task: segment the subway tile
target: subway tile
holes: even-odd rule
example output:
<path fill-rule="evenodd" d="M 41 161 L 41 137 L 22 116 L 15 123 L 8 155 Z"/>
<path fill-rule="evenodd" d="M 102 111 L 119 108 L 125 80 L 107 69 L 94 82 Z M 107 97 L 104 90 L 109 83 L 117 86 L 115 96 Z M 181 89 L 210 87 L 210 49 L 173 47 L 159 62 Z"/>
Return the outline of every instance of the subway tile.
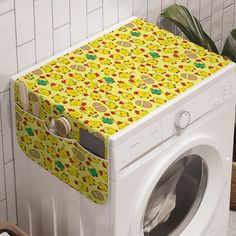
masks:
<path fill-rule="evenodd" d="M 0 2 L 0 14 L 2 14 L 11 10 L 14 9 L 14 0 L 3 0 L 1 1 Z"/>
<path fill-rule="evenodd" d="M 4 163 L 6 163 L 12 160 L 13 158 L 13 153 L 12 148 L 13 150 L 12 137 L 11 131 L 12 127 L 12 123 L 11 122 L 12 120 L 10 106 L 11 108 L 10 97 L 10 92 L 9 90 L 1 94 L 0 106 L 3 111 L 1 115 L 2 115 L 2 128 L 3 142 L 4 150 L 3 148 L 4 159 Z"/>
<path fill-rule="evenodd" d="M 88 24 L 87 28 L 88 36 L 91 36 L 101 31 L 102 31 L 102 9 L 98 9 L 100 10 L 93 11 L 93 12 L 88 14 L 88 18 L 87 20 Z"/>
<path fill-rule="evenodd" d="M 34 13 L 33 6 L 33 0 L 24 0 L 18 1 L 16 0 L 15 3 L 16 20 L 17 36 L 17 44 L 20 45 L 34 39 L 34 16 L 33 11 Z"/>
<path fill-rule="evenodd" d="M 201 24 L 205 32 L 209 35 L 210 35 L 211 29 L 211 20 L 209 16 L 208 18 L 207 18 L 202 21 L 201 20 Z"/>
<path fill-rule="evenodd" d="M 221 40 L 217 40 L 219 41 L 215 42 L 216 46 L 221 53 L 222 50 L 222 41 Z"/>
<path fill-rule="evenodd" d="M 16 210 L 16 200 L 15 195 L 16 197 L 15 190 L 15 180 L 14 169 L 14 165 L 13 160 L 5 165 L 5 169 L 6 177 L 5 176 L 6 182 L 6 192 L 7 204 L 8 222 L 16 224 L 17 223 Z"/>
<path fill-rule="evenodd" d="M 119 0 L 119 21 L 121 21 L 127 18 L 132 16 L 133 14 L 133 0 Z"/>
<path fill-rule="evenodd" d="M 159 26 L 160 22 L 160 18 L 161 6 L 161 1 L 151 0 L 149 0 L 148 5 L 148 20 L 152 23 L 156 25 L 158 24 Z"/>
<path fill-rule="evenodd" d="M 70 18 L 69 15 L 69 0 L 52 0 L 53 2 L 53 27 L 56 28 L 57 28 L 65 24 L 69 23 Z"/>
<path fill-rule="evenodd" d="M 7 216 L 6 205 L 6 200 L 2 201 L 0 203 L 0 220 L 5 221 L 7 220 Z"/>
<path fill-rule="evenodd" d="M 63 26 L 54 30 L 54 53 L 57 53 L 61 51 L 70 47 L 70 28 L 69 24 L 67 24 Z"/>
<path fill-rule="evenodd" d="M 34 1 L 35 13 L 35 24 L 36 44 L 36 58 L 37 62 L 41 61 L 50 56 L 53 55 L 53 41 L 52 10 L 52 6 L 51 1 L 45 0 L 36 0 Z"/>
<path fill-rule="evenodd" d="M 223 8 L 224 0 L 216 0 L 218 1 L 213 1 L 212 4 L 213 4 L 212 7 L 211 26 L 211 38 L 214 40 L 212 41 L 216 41 L 220 39 L 221 39 L 222 30 L 222 26 Z"/>
<path fill-rule="evenodd" d="M 176 0 L 176 2 L 175 0 L 176 4 L 178 4 L 184 6 L 188 8 L 188 0 Z"/>
<path fill-rule="evenodd" d="M 236 26 L 236 4 L 234 4 L 234 29 Z"/>
<path fill-rule="evenodd" d="M 0 17 L 0 28 L 2 33 L 0 37 L 0 88 L 0 92 L 2 92 L 9 88 L 9 77 L 17 72 L 17 64 L 16 47 L 15 26 L 14 12 L 12 11 L 8 13 L 1 16 Z"/>
<path fill-rule="evenodd" d="M 188 9 L 192 15 L 193 14 L 197 19 L 199 19 L 199 15 L 200 11 L 199 12 L 200 1 L 202 0 L 188 0 Z M 209 0 L 205 0 L 207 1 Z"/>
<path fill-rule="evenodd" d="M 235 1 L 233 0 L 224 0 L 224 8 L 225 8 L 233 4 L 234 4 Z"/>
<path fill-rule="evenodd" d="M 3 151 L 2 142 L 2 134 L 0 131 L 0 201 L 4 200 L 5 198 L 5 184 L 4 169 Z"/>
<path fill-rule="evenodd" d="M 87 10 L 88 13 L 102 7 L 103 2 L 101 1 L 103 0 L 87 0 Z M 85 1 L 86 1 L 86 0 L 82 0 Z"/>
<path fill-rule="evenodd" d="M 36 63 L 35 56 L 35 41 L 33 40 L 29 42 L 24 44 L 24 45 L 18 47 L 18 67 L 19 71 L 21 71 L 31 66 Z"/>
<path fill-rule="evenodd" d="M 108 27 L 113 25 L 117 23 L 118 23 L 118 0 L 103 0 L 103 24 L 104 28 L 108 28 Z"/>
<path fill-rule="evenodd" d="M 233 23 L 234 17 L 233 15 L 234 11 L 234 6 L 230 6 L 230 7 L 224 9 L 223 14 L 223 24 L 222 39 L 222 43 L 223 45 L 226 39 L 229 35 L 231 31 L 233 28 L 234 21 Z"/>
<path fill-rule="evenodd" d="M 71 16 L 71 43 L 72 45 L 86 38 L 87 27 L 86 22 L 87 17 L 86 10 L 86 1 L 84 0 L 71 0 L 70 4 L 71 10 L 70 8 Z"/>
<path fill-rule="evenodd" d="M 200 0 L 200 20 L 202 20 L 206 18 L 211 16 L 212 1 L 210 0 Z"/>
<path fill-rule="evenodd" d="M 175 1 L 173 0 L 162 0 L 162 9 L 164 9 L 171 5 L 175 3 Z"/>
<path fill-rule="evenodd" d="M 148 0 L 134 0 L 134 15 L 141 18 L 146 18 L 148 17 L 147 8 Z M 157 0 L 159 1 L 161 0 Z"/>

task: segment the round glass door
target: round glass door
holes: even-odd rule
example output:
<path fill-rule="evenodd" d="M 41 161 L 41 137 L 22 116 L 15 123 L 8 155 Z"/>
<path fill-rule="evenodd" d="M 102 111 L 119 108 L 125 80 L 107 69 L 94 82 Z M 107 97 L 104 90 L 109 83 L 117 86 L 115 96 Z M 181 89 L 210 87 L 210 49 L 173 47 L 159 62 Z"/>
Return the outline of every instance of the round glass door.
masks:
<path fill-rule="evenodd" d="M 143 224 L 143 228 L 144 236 L 165 236 L 169 235 L 173 236 L 178 235 L 182 232 L 192 219 L 197 211 L 203 198 L 207 186 L 208 172 L 205 161 L 199 155 L 189 155 L 180 159 L 169 167 L 157 184 L 152 192 L 144 215 Z"/>

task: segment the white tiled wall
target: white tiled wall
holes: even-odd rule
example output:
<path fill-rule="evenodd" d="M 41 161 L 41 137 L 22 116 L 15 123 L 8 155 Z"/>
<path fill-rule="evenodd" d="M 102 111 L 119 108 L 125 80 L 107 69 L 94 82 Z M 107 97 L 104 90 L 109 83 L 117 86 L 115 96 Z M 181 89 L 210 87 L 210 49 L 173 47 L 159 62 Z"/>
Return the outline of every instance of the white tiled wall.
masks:
<path fill-rule="evenodd" d="M 120 21 L 133 15 L 148 19 L 152 22 L 176 30 L 160 18 L 159 14 L 162 9 L 175 2 L 187 6 L 194 15 L 201 20 L 204 28 L 212 37 L 220 49 L 224 41 L 232 28 L 236 26 L 236 17 L 234 17 L 236 10 L 235 0 L 0 0 L 0 96 L 1 100 L 0 104 L 0 128 L 0 169 L 0 217 L 8 218 L 12 222 L 16 222 L 15 203 L 14 180 L 14 167 L 13 158 L 11 147 L 11 139 L 9 111 L 9 91 L 8 78 L 12 75 L 78 42 Z"/>

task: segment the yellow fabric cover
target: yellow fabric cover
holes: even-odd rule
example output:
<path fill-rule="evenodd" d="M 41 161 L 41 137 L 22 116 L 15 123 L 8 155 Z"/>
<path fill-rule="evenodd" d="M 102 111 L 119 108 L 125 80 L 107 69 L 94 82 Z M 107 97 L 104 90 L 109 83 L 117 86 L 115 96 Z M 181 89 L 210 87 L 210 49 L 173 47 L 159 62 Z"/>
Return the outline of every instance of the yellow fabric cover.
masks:
<path fill-rule="evenodd" d="M 38 69 L 27 74 L 16 81 L 16 85 L 22 79 L 27 85 L 29 92 L 37 96 L 40 107 L 39 118 L 46 120 L 64 115 L 71 122 L 72 130 L 68 137 L 79 139 L 78 128 L 83 127 L 92 133 L 97 133 L 106 140 L 114 134 L 185 91 L 213 74 L 231 62 L 216 54 L 208 51 L 188 41 L 141 19 L 136 19 L 131 22 L 45 65 Z M 31 110 L 35 103 L 34 96 L 30 96 L 31 100 Z"/>
<path fill-rule="evenodd" d="M 216 54 L 208 51 L 180 37 L 174 35 L 152 24 L 141 19 L 137 19 L 63 56 L 58 58 L 43 66 L 15 80 L 15 100 L 18 107 L 16 113 L 18 142 L 23 151 L 34 161 L 91 200 L 101 204 L 108 199 L 108 161 L 102 160 L 84 149 L 79 145 L 80 137 L 79 131 L 82 127 L 105 142 L 105 156 L 108 160 L 108 146 L 109 137 L 161 106 L 226 66 L 232 62 Z M 52 120 L 64 116 L 69 122 L 71 130 L 67 136 L 67 141 L 53 135 L 46 131 Z"/>

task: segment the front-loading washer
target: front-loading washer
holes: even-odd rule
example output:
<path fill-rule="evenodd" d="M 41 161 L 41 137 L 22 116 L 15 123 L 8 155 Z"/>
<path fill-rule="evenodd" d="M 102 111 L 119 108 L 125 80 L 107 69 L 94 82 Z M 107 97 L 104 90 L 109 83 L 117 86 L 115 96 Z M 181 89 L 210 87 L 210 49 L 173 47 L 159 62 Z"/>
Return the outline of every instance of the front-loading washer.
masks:
<path fill-rule="evenodd" d="M 111 182 L 113 198 L 113 203 L 110 208 L 113 228 L 114 235 L 126 235 L 155 236 L 176 235 L 186 236 L 190 235 L 197 236 L 213 235 L 215 236 L 226 235 L 227 231 L 229 208 L 231 167 L 233 124 L 234 114 L 231 109 L 235 106 L 233 102 L 229 102 L 224 108 L 214 110 L 205 115 L 193 124 L 179 136 L 172 136 L 164 143 L 141 156 L 131 163 L 121 168 L 118 174 Z M 221 122 L 230 118 L 231 122 Z"/>
<path fill-rule="evenodd" d="M 18 221 L 20 226 L 32 236 L 144 236 L 163 235 L 197 236 L 210 235 L 221 236 L 226 234 L 228 214 L 234 123 L 234 110 L 236 93 L 235 64 L 182 39 L 139 19 L 131 18 L 120 24 L 121 28 L 115 26 L 96 36 L 13 77 L 12 89 L 14 151 L 16 170 Z M 158 37 L 157 41 L 153 43 L 152 37 Z M 139 45 L 145 45 L 141 50 Z M 139 37 L 145 38 L 144 42 Z"/>

